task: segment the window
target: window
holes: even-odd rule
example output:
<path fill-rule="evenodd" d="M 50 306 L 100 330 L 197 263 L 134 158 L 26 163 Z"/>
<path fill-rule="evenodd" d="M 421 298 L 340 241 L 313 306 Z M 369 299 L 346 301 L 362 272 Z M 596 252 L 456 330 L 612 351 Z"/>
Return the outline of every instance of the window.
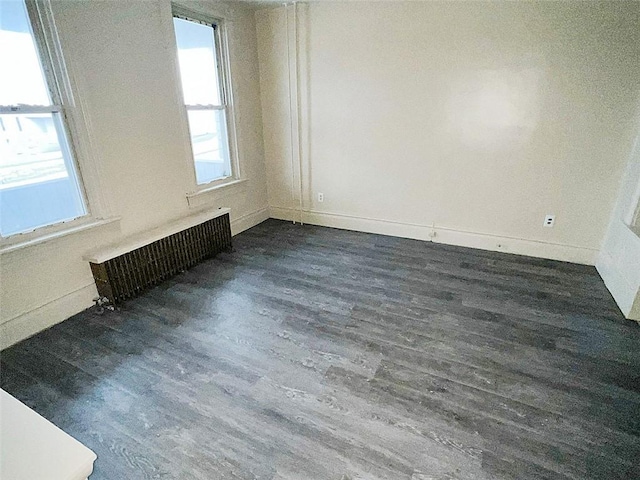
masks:
<path fill-rule="evenodd" d="M 222 38 L 218 24 L 194 19 L 174 13 L 173 23 L 175 31 L 182 89 L 187 115 L 197 184 L 201 185 L 233 176 L 228 131 L 229 104 L 221 44 Z"/>
<path fill-rule="evenodd" d="M 39 24 L 34 22 L 34 30 L 30 18 L 30 11 L 36 6 L 23 0 L 0 1 L 0 63 L 3 67 L 0 77 L 0 236 L 5 237 L 81 217 L 87 215 L 87 208 L 74 159 L 73 150 L 69 140 L 65 116 L 65 98 L 57 87 L 62 79 L 56 77 L 53 63 Z M 31 18 L 39 18 L 33 9 Z"/>

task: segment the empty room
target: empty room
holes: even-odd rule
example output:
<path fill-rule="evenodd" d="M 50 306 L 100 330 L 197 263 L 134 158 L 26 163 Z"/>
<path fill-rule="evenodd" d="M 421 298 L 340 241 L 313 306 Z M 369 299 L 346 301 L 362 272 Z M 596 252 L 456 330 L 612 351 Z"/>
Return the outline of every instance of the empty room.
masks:
<path fill-rule="evenodd" d="M 2 480 L 168 479 L 345 480 L 640 479 L 640 1 L 434 1 L 0 0 L 0 476 Z"/>

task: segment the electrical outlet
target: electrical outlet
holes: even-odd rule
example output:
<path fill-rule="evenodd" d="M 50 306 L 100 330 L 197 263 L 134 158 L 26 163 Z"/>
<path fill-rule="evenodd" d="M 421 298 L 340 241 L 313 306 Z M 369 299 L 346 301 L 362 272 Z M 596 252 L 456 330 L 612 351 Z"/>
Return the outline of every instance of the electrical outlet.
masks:
<path fill-rule="evenodd" d="M 555 215 L 549 214 L 545 216 L 545 217 L 543 225 L 545 227 L 553 227 L 555 222 Z"/>
<path fill-rule="evenodd" d="M 324 194 L 322 193 L 318 193 L 318 202 L 322 203 L 324 200 Z"/>

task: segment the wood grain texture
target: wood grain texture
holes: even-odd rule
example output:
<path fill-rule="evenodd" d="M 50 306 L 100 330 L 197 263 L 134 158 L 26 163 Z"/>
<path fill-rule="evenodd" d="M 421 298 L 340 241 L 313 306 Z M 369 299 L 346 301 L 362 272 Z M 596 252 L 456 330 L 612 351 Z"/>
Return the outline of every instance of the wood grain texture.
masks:
<path fill-rule="evenodd" d="M 234 238 L 235 254 L 223 253 L 101 316 L 90 309 L 1 353 L 2 387 L 98 453 L 93 479 L 179 478 L 184 479 L 556 479 L 640 479 L 640 327 L 622 317 L 594 268 L 558 262 L 269 220 Z"/>

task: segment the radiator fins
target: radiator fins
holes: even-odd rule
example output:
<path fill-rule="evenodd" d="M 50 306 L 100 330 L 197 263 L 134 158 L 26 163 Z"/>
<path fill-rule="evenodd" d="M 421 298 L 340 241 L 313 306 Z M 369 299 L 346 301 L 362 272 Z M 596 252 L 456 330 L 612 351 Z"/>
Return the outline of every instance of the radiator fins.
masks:
<path fill-rule="evenodd" d="M 232 245 L 229 215 L 225 214 L 195 226 L 171 235 L 139 248 L 99 264 L 90 263 L 99 295 L 108 299 L 114 305 L 133 297 L 186 269 L 225 250 L 230 250 Z"/>

